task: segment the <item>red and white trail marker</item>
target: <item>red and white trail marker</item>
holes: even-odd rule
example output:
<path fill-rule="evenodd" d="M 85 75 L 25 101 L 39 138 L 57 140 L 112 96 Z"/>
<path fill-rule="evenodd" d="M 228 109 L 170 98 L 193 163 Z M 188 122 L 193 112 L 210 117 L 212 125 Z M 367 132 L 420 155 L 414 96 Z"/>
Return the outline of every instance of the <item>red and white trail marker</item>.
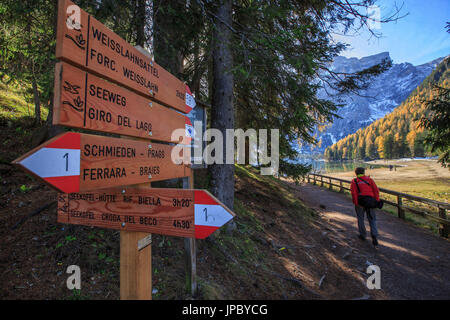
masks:
<path fill-rule="evenodd" d="M 186 113 L 190 113 L 191 110 L 195 108 L 196 104 L 195 98 L 193 96 L 190 90 L 189 86 L 186 85 L 185 97 L 185 101 Z"/>
<path fill-rule="evenodd" d="M 228 222 L 234 217 L 234 213 L 207 191 L 203 190 L 175 189 L 157 189 L 141 187 L 107 189 L 83 193 L 58 194 L 58 222 L 130 231 L 136 231 L 191 238 L 204 239 Z"/>
<path fill-rule="evenodd" d="M 45 181 L 60 191 L 69 193 L 137 184 L 190 176 L 191 170 L 188 165 L 174 163 L 171 156 L 174 146 L 157 143 L 100 136 L 71 132 L 67 132 L 48 141 L 12 162 Z M 180 158 L 184 152 L 191 152 L 180 147 Z"/>
<path fill-rule="evenodd" d="M 79 134 L 66 134 L 58 139 L 53 139 L 26 154 L 20 158 L 12 162 L 18 165 L 60 190 L 68 190 L 68 192 L 76 191 L 79 187 L 80 167 L 80 138 Z"/>
<path fill-rule="evenodd" d="M 194 196 L 195 202 L 194 206 L 195 218 L 195 237 L 201 239 L 205 238 L 224 225 L 234 217 L 229 210 L 218 200 L 205 190 L 196 190 Z"/>

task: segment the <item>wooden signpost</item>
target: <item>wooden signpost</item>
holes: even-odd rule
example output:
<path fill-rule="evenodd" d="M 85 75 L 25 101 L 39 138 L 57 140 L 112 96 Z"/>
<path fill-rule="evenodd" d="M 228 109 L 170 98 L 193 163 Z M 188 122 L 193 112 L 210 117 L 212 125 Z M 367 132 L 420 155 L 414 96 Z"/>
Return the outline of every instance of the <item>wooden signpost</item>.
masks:
<path fill-rule="evenodd" d="M 195 106 L 195 100 L 191 94 L 188 86 L 71 2 L 67 0 L 59 0 L 56 51 L 56 57 L 64 61 L 56 64 L 53 124 L 134 137 L 134 140 L 68 132 L 56 136 L 12 162 L 30 173 L 40 178 L 61 192 L 58 196 L 58 222 L 115 229 L 120 230 L 120 299 L 151 299 L 151 233 L 183 237 L 194 243 L 194 238 L 203 239 L 232 219 L 234 214 L 207 191 L 188 189 L 149 189 L 150 182 L 175 178 L 190 177 L 192 185 L 192 171 L 189 165 L 184 164 L 191 155 L 189 145 L 193 136 L 193 129 L 188 117 L 178 112 L 189 113 Z M 189 245 L 190 251 L 194 250 L 190 257 L 192 277 L 195 281 L 195 246 Z M 184 129 L 184 135 L 172 137 L 172 132 L 177 129 Z M 154 140 L 179 144 L 173 145 L 152 142 Z M 172 160 L 173 150 L 177 159 Z M 146 187 L 136 185 L 145 183 Z"/>
<path fill-rule="evenodd" d="M 159 189 L 131 187 L 98 190 L 90 192 L 63 194 L 58 194 L 58 222 L 91 226 L 129 231 L 145 232 L 189 238 L 204 239 L 232 219 L 234 215 L 228 208 L 208 192 L 204 190 L 180 189 Z"/>
<path fill-rule="evenodd" d="M 114 138 L 70 132 L 56 136 L 12 162 L 42 179 L 59 190 L 66 193 L 93 190 L 108 187 L 132 185 L 149 182 L 189 176 L 191 168 L 184 164 L 175 164 L 171 158 L 173 146 L 150 142 Z M 185 151 L 190 154 L 190 150 L 179 149 L 181 157 Z"/>
<path fill-rule="evenodd" d="M 186 144 L 190 144 L 192 126 L 191 122 L 187 116 L 165 107 L 136 93 L 81 70 L 63 62 L 58 62 L 55 69 L 55 93 L 53 117 L 53 124 L 131 136 L 141 138 Z M 185 138 L 180 140 L 172 136 L 172 132 L 176 129 L 185 129 Z"/>
<path fill-rule="evenodd" d="M 56 52 L 56 58 L 69 62 L 98 75 L 125 86 L 175 109 L 187 113 L 195 107 L 195 101 L 188 86 L 171 74 L 98 21 L 68 0 L 59 0 Z"/>

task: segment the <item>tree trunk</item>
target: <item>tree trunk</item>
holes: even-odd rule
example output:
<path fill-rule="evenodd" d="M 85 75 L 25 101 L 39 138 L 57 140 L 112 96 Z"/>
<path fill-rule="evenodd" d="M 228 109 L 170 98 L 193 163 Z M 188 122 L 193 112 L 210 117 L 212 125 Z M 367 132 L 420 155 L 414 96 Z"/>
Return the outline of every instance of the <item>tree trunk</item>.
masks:
<path fill-rule="evenodd" d="M 154 40 L 154 53 L 155 61 L 161 66 L 180 79 L 183 71 L 183 56 L 179 49 L 180 39 L 179 31 L 177 25 L 177 15 L 183 14 L 185 10 L 185 2 L 177 0 L 166 0 L 158 3 L 158 6 L 155 6 L 155 1 L 153 10 L 154 14 L 153 18 L 154 24 L 153 28 Z"/>
<path fill-rule="evenodd" d="M 52 96 L 49 106 L 48 115 L 46 123 L 46 125 L 48 129 L 46 133 L 46 139 L 49 139 L 65 131 L 62 126 L 59 126 L 53 125 L 53 117 L 54 95 L 54 91 L 52 88 L 52 92 L 50 96 L 51 98 Z M 58 4 L 58 0 L 53 3 L 53 35 L 56 40 L 57 26 Z M 52 62 L 54 68 L 56 61 L 56 60 Z"/>
<path fill-rule="evenodd" d="M 35 108 L 35 123 L 36 125 L 40 125 L 41 120 L 40 111 L 40 99 L 38 87 L 36 79 L 33 73 L 32 79 L 32 83 L 33 93 Z"/>
<path fill-rule="evenodd" d="M 146 0 L 137 0 L 137 4 L 135 17 L 136 29 L 136 44 L 144 48 L 146 43 L 145 31 L 146 15 Z"/>
<path fill-rule="evenodd" d="M 227 147 L 234 151 L 234 143 L 228 147 L 226 144 L 226 129 L 234 129 L 233 89 L 233 76 L 231 72 L 232 64 L 231 40 L 232 36 L 230 28 L 232 24 L 232 0 L 220 0 L 215 15 L 215 22 L 213 52 L 213 80 L 212 97 L 211 126 L 221 131 L 223 135 L 224 148 L 223 153 L 225 159 Z M 234 186 L 235 182 L 234 175 L 234 164 L 214 164 L 210 166 L 212 190 L 213 194 L 227 206 L 232 210 L 234 203 Z"/>

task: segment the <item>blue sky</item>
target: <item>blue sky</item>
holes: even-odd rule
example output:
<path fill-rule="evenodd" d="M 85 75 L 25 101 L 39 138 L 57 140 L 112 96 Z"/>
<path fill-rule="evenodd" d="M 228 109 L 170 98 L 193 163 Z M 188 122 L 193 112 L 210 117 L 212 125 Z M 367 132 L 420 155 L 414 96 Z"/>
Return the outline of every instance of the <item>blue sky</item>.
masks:
<path fill-rule="evenodd" d="M 369 32 L 365 30 L 361 30 L 357 33 L 353 32 L 352 36 L 333 35 L 335 40 L 350 44 L 352 46 L 340 55 L 347 57 L 355 57 L 359 58 L 387 51 L 395 63 L 409 62 L 416 66 L 450 54 L 450 33 L 447 33 L 445 27 L 448 20 L 450 23 L 450 0 L 400 0 L 394 1 L 382 0 L 377 2 L 382 19 L 394 11 L 396 4 L 398 8 L 403 4 L 400 15 L 409 14 L 405 17 L 395 22 L 381 24 L 380 29 L 374 30 L 381 33 L 381 38 L 371 37 Z"/>

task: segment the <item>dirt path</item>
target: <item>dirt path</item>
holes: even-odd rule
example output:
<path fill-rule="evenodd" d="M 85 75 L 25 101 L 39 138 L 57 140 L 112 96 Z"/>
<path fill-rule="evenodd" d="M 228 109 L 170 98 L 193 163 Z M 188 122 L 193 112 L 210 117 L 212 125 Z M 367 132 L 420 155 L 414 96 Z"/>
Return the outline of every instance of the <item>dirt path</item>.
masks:
<path fill-rule="evenodd" d="M 298 197 L 307 204 L 321 213 L 322 219 L 329 229 L 334 239 L 341 245 L 348 248 L 349 255 L 346 261 L 349 267 L 360 271 L 365 270 L 367 265 L 372 264 L 379 265 L 381 272 L 381 289 L 376 296 L 389 299 L 450 299 L 450 242 L 377 209 L 377 215 L 380 247 L 377 251 L 371 244 L 370 238 L 364 242 L 357 238 L 356 218 L 353 205 L 348 196 L 308 184 L 297 185 Z M 366 226 L 368 233 L 370 229 L 366 218 Z"/>

